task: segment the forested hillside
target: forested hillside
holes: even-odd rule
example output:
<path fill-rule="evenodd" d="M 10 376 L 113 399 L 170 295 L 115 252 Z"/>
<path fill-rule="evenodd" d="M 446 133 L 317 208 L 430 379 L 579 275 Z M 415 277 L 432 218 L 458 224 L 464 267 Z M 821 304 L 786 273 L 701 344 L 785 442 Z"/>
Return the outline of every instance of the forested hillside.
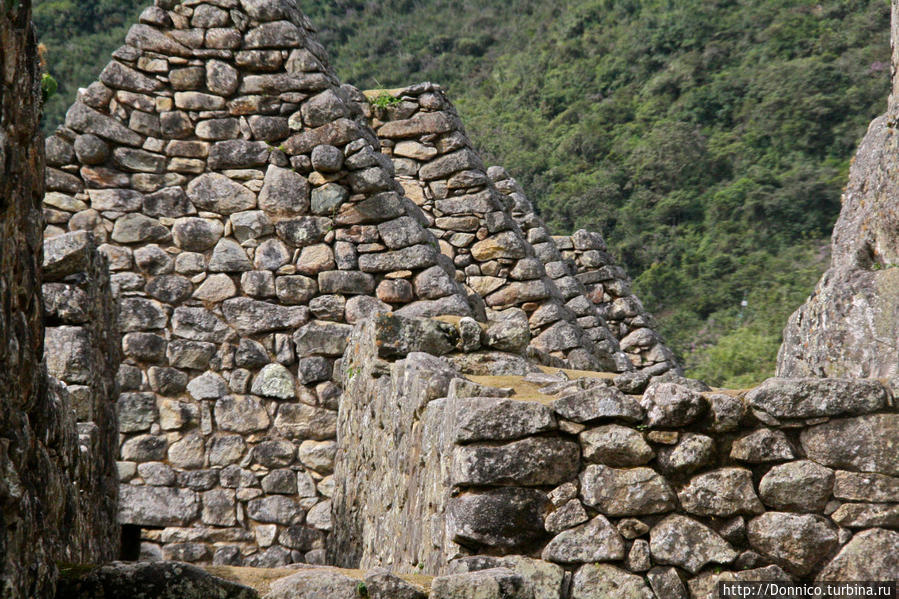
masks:
<path fill-rule="evenodd" d="M 443 84 L 455 99 L 473 139 L 493 163 L 504 165 L 524 186 L 552 228 L 561 234 L 582 226 L 601 230 L 635 279 L 638 292 L 693 375 L 718 384 L 745 385 L 770 375 L 785 319 L 806 297 L 826 264 L 830 229 L 839 211 L 839 198 L 853 151 L 871 118 L 884 109 L 889 85 L 889 2 L 885 0 L 560 0 L 301 0 L 300 4 L 317 25 L 342 79 L 363 88 L 393 87 L 428 79 Z M 50 72 L 59 81 L 59 93 L 48 103 L 45 126 L 49 130 L 59 123 L 78 86 L 92 81 L 145 3 L 137 0 L 36 0 L 35 16 Z"/>

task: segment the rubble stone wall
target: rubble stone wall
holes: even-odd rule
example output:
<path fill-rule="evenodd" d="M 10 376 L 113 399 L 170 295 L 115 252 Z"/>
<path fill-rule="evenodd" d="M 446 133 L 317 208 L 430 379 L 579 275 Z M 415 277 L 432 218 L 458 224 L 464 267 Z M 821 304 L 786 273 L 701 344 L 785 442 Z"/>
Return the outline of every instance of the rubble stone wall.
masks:
<path fill-rule="evenodd" d="M 362 106 L 381 141 L 383 153 L 391 157 L 399 180 L 408 195 L 424 212 L 431 232 L 437 237 L 441 253 L 454 262 L 457 279 L 482 301 L 489 318 L 527 318 L 532 336 L 528 344 L 531 356 L 545 364 L 592 370 L 626 370 L 633 367 L 620 351 L 616 340 L 589 302 L 573 300 L 563 295 L 530 241 L 512 216 L 511 203 L 494 185 L 482 160 L 467 137 L 457 112 L 439 86 L 427 83 L 399 90 L 366 92 L 369 99 Z"/>
<path fill-rule="evenodd" d="M 208 2 L 159 0 L 144 11 L 96 82 L 80 92 L 60 129 L 47 140 L 46 239 L 52 244 L 66 232 L 91 233 L 110 264 L 123 362 L 119 370 L 119 518 L 122 524 L 142 528 L 144 558 L 265 567 L 324 560 L 324 541 L 332 526 L 330 505 L 339 387 L 333 379 L 335 364 L 344 351 L 353 321 L 388 309 L 406 315 L 471 314 L 469 302 L 448 261 L 443 260 L 419 210 L 392 177 L 393 163 L 378 152 L 378 141 L 334 75 L 311 25 L 292 0 L 212 0 Z M 55 337 L 85 337 L 67 324 L 47 333 Z"/>
<path fill-rule="evenodd" d="M 0 166 L 0 400 L 0 596 L 11 599 L 46 599 L 54 596 L 58 562 L 100 561 L 115 558 L 119 540 L 113 507 L 115 485 L 108 484 L 115 453 L 115 424 L 102 388 L 80 396 L 86 405 L 98 406 L 97 423 L 88 430 L 76 422 L 74 397 L 63 383 L 48 375 L 45 363 L 44 303 L 42 299 L 41 240 L 44 154 L 39 124 L 41 105 L 40 71 L 31 19 L 31 1 L 23 0 L 0 5 Z M 90 257 L 98 279 L 84 284 L 93 299 L 104 292 L 99 259 L 95 251 Z M 56 310 L 69 315 L 77 307 L 66 297 L 57 297 Z M 53 276 L 74 274 L 78 265 L 68 264 L 43 279 L 54 280 Z M 96 331 L 109 334 L 108 319 L 95 324 Z M 112 386 L 115 374 L 102 369 L 95 376 L 109 375 L 105 383 Z M 104 364 L 113 364 L 114 351 Z"/>
<path fill-rule="evenodd" d="M 439 356 L 412 351 L 406 356 L 384 354 L 377 342 L 383 332 L 412 326 L 386 315 L 358 330 L 344 361 L 354 374 L 342 399 L 338 438 L 342 440 L 338 458 L 335 503 L 338 530 L 351 527 L 337 558 L 343 565 L 386 566 L 402 571 L 418 567 L 431 574 L 499 567 L 568 573 L 573 598 L 604 584 L 633 585 L 648 597 L 708 597 L 719 580 L 893 580 L 899 575 L 894 555 L 899 546 L 899 414 L 892 391 L 876 380 L 820 379 L 771 379 L 747 393 L 721 392 L 672 374 L 653 378 L 637 373 L 576 378 L 544 371 L 499 380 L 499 386 L 465 373 L 464 361 L 448 351 Z"/>

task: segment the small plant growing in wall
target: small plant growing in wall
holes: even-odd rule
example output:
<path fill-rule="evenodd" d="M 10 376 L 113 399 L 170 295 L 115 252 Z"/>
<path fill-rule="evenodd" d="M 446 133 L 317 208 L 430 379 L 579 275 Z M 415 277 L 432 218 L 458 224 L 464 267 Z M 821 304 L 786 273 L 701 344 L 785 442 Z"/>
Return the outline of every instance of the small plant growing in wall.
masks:
<path fill-rule="evenodd" d="M 364 582 L 359 582 L 356 588 L 357 593 L 361 598 L 365 599 L 369 597 L 367 586 Z"/>
<path fill-rule="evenodd" d="M 386 92 L 382 92 L 375 98 L 371 102 L 373 107 L 385 109 L 389 107 L 397 105 L 401 102 L 400 98 L 394 96 Z"/>

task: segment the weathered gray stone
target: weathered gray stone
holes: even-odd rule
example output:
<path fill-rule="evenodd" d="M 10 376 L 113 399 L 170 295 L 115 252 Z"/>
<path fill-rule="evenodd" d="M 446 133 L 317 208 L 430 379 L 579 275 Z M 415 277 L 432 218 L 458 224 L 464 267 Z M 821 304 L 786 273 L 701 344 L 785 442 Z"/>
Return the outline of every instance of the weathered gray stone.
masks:
<path fill-rule="evenodd" d="M 870 527 L 899 528 L 899 505 L 895 504 L 869 503 L 845 503 L 829 516 L 833 521 L 844 528 L 866 528 Z"/>
<path fill-rule="evenodd" d="M 806 512 L 821 512 L 829 500 L 834 484 L 834 472 L 809 460 L 801 460 L 775 466 L 759 482 L 759 493 L 763 502 L 776 510 Z"/>
<path fill-rule="evenodd" d="M 147 372 L 150 387 L 158 394 L 168 396 L 175 396 L 184 391 L 187 385 L 187 375 L 176 369 L 164 367 L 150 367 Z"/>
<path fill-rule="evenodd" d="M 218 173 L 206 173 L 194 179 L 187 187 L 187 194 L 193 204 L 199 209 L 226 215 L 255 208 L 257 202 L 255 194 L 245 187 Z"/>
<path fill-rule="evenodd" d="M 183 526 L 188 524 L 198 516 L 200 511 L 200 501 L 196 493 L 187 489 L 179 489 L 164 487 L 126 485 L 119 486 L 119 523 L 147 526 Z"/>
<path fill-rule="evenodd" d="M 251 588 L 216 577 L 197 567 L 181 562 L 152 561 L 135 563 L 117 562 L 97 567 L 87 568 L 81 573 L 61 578 L 57 594 L 61 599 L 79 596 L 110 597 L 143 596 L 161 599 L 184 599 L 190 597 L 215 597 L 221 599 L 258 599 L 258 593 Z M 186 554 L 177 557 L 190 557 Z M 206 546 L 200 546 L 204 551 Z"/>
<path fill-rule="evenodd" d="M 554 534 L 586 522 L 589 518 L 582 504 L 576 499 L 570 499 L 568 502 L 562 505 L 546 517 L 544 525 L 547 531 Z"/>
<path fill-rule="evenodd" d="M 208 265 L 208 269 L 212 272 L 244 272 L 253 270 L 253 266 L 248 257 L 245 250 L 235 241 L 231 239 L 224 238 L 217 241 Z"/>
<path fill-rule="evenodd" d="M 530 437 L 503 445 L 472 445 L 456 446 L 453 455 L 452 478 L 454 485 L 513 485 L 526 486 L 555 485 L 576 476 L 579 465 L 579 446 L 571 441 L 548 437 Z"/>
<path fill-rule="evenodd" d="M 509 549 L 525 545 L 544 538 L 546 534 L 543 524 L 543 517 L 548 501 L 544 493 L 538 490 L 512 487 L 465 493 L 454 498 L 449 503 L 447 513 L 447 529 L 454 541 L 463 545 L 481 545 Z"/>
<path fill-rule="evenodd" d="M 557 425 L 552 411 L 546 406 L 539 403 L 497 398 L 476 397 L 456 399 L 456 424 L 455 441 L 462 442 L 493 440 L 511 440 L 555 429 Z"/>
<path fill-rule="evenodd" d="M 655 455 L 651 448 L 645 441 L 642 434 L 632 428 L 611 424 L 587 430 L 579 435 L 580 440 L 583 450 L 584 459 L 589 462 L 621 467 L 626 466 L 640 466 L 651 460 Z"/>
<path fill-rule="evenodd" d="M 585 564 L 576 571 L 572 579 L 571 592 L 571 599 L 598 599 L 606 597 L 613 597 L 625 599 L 654 599 L 654 595 L 641 576 L 633 574 L 609 564 Z"/>
<path fill-rule="evenodd" d="M 307 214 L 310 208 L 309 195 L 309 184 L 303 176 L 291 170 L 270 165 L 266 172 L 264 183 L 258 199 L 259 208 L 269 214 L 276 216 L 294 216 Z"/>
<path fill-rule="evenodd" d="M 219 343 L 224 341 L 233 336 L 233 331 L 213 313 L 203 308 L 179 307 L 174 310 L 172 318 L 172 330 L 175 336 L 195 341 Z"/>
<path fill-rule="evenodd" d="M 311 209 L 313 214 L 322 215 L 334 215 L 344 202 L 348 200 L 349 196 L 349 192 L 343 187 L 335 183 L 329 183 L 311 190 Z"/>
<path fill-rule="evenodd" d="M 120 432 L 126 433 L 133 432 L 148 431 L 158 416 L 156 405 L 156 396 L 152 393 L 122 393 L 119 397 L 116 405 Z"/>
<path fill-rule="evenodd" d="M 506 568 L 495 568 L 459 574 L 453 574 L 437 577 L 432 581 L 430 599 L 533 599 L 533 590 L 520 575 Z"/>
<path fill-rule="evenodd" d="M 676 504 L 674 492 L 665 480 L 650 468 L 617 469 L 601 465 L 590 465 L 580 474 L 581 492 L 584 503 L 589 506 L 596 507 L 601 513 L 612 516 L 620 516 L 662 513 L 673 510 Z"/>
<path fill-rule="evenodd" d="M 318 217 L 308 216 L 279 221 L 275 226 L 276 230 L 278 236 L 289 245 L 296 247 L 302 247 L 320 242 L 332 225 L 331 219 L 323 217 Z"/>
<path fill-rule="evenodd" d="M 227 383 L 220 375 L 214 372 L 208 371 L 193 379 L 187 385 L 187 389 L 192 398 L 196 400 L 218 399 L 228 394 L 228 390 Z"/>
<path fill-rule="evenodd" d="M 426 268 L 433 265 L 437 259 L 437 250 L 430 244 L 419 244 L 397 250 L 370 254 L 364 254 L 359 257 L 359 268 L 364 272 L 383 272 L 407 269 L 413 270 Z"/>
<path fill-rule="evenodd" d="M 674 383 L 652 383 L 645 392 L 640 402 L 646 413 L 647 425 L 655 427 L 676 427 L 689 425 L 703 415 L 707 407 L 707 400 L 701 395 L 685 386 Z"/>
<path fill-rule="evenodd" d="M 796 576 L 804 577 L 812 573 L 835 553 L 839 545 L 835 527 L 823 518 L 807 514 L 803 515 L 779 512 L 768 512 L 748 522 L 747 533 L 751 547 Z"/>
<path fill-rule="evenodd" d="M 254 334 L 282 329 L 291 329 L 299 327 L 308 320 L 308 309 L 300 306 L 292 307 L 281 306 L 247 298 L 232 298 L 224 302 L 222 306 L 225 319 L 242 334 Z"/>
<path fill-rule="evenodd" d="M 116 120 L 97 111 L 77 101 L 67 112 L 65 123 L 67 127 L 86 134 L 93 134 L 110 141 L 131 146 L 141 146 L 143 142 L 143 137 L 126 127 Z"/>
<path fill-rule="evenodd" d="M 741 468 L 722 468 L 695 476 L 689 482 L 678 494 L 682 508 L 693 515 L 727 517 L 739 514 L 750 515 L 760 513 L 765 510 L 754 490 L 751 471 Z"/>
<path fill-rule="evenodd" d="M 216 421 L 220 429 L 238 433 L 250 433 L 268 428 L 270 419 L 264 407 L 259 400 L 251 396 L 225 396 L 215 401 L 214 412 Z"/>
<path fill-rule="evenodd" d="M 202 370 L 208 367 L 210 362 L 216 351 L 216 347 L 213 343 L 194 341 L 189 341 L 178 339 L 170 341 L 165 351 L 168 359 L 171 366 L 178 368 L 184 368 Z"/>
<path fill-rule="evenodd" d="M 728 564 L 737 557 L 737 553 L 718 535 L 708 527 L 690 518 L 680 515 L 671 515 L 652 528 L 650 535 L 650 549 L 654 563 L 674 565 L 685 569 L 695 574 L 708 563 Z"/>
<path fill-rule="evenodd" d="M 276 580 L 271 586 L 267 599 L 317 599 L 326 597 L 336 599 L 358 599 L 357 588 L 359 581 L 336 571 L 328 569 L 310 569 Z"/>
<path fill-rule="evenodd" d="M 324 440 L 334 438 L 336 434 L 337 420 L 337 415 L 335 411 L 303 404 L 286 403 L 279 406 L 277 415 L 275 419 L 275 429 L 286 437 L 292 439 L 303 439 Z"/>
<path fill-rule="evenodd" d="M 427 595 L 421 587 L 406 581 L 394 575 L 383 569 L 375 569 L 366 573 L 365 578 L 365 584 L 369 599 L 427 599 Z"/>
<path fill-rule="evenodd" d="M 297 354 L 302 356 L 319 355 L 337 357 L 343 354 L 347 344 L 347 339 L 352 331 L 352 326 L 323 321 L 313 321 L 300 328 L 292 337 L 296 347 Z"/>
<path fill-rule="evenodd" d="M 833 486 L 833 495 L 838 499 L 843 499 L 853 501 L 894 502 L 899 496 L 899 478 L 891 477 L 874 473 L 860 473 L 844 471 L 836 471 Z"/>
<path fill-rule="evenodd" d="M 787 437 L 782 431 L 765 428 L 761 428 L 753 432 L 743 436 L 733 442 L 730 454 L 732 458 L 751 463 L 762 463 L 788 460 L 795 457 L 795 453 Z"/>
<path fill-rule="evenodd" d="M 655 567 L 650 570 L 646 576 L 653 591 L 657 598 L 674 599 L 687 599 L 687 592 L 680 578 L 677 573 L 677 570 L 671 567 L 666 568 L 662 567 Z"/>
<path fill-rule="evenodd" d="M 800 436 L 802 446 L 808 458 L 826 466 L 891 475 L 899 475 L 899 453 L 895 446 L 896 432 L 899 428 L 899 414 L 878 414 L 844 419 L 836 419 L 826 423 L 803 430 Z"/>
<path fill-rule="evenodd" d="M 899 563 L 895 558 L 899 549 L 899 532 L 879 529 L 858 532 L 821 571 L 816 580 L 821 581 L 886 581 L 899 579 Z"/>
<path fill-rule="evenodd" d="M 111 237 L 114 241 L 127 244 L 132 243 L 161 242 L 169 240 L 171 236 L 168 228 L 161 224 L 158 220 L 150 218 L 138 213 L 129 213 L 116 220 Z"/>
<path fill-rule="evenodd" d="M 887 400 L 887 390 L 876 380 L 823 379 L 817 378 L 796 379 L 778 378 L 771 378 L 747 394 L 746 399 L 753 408 L 761 410 L 776 418 L 813 418 L 825 416 L 859 415 L 876 411 L 884 406 Z"/>
<path fill-rule="evenodd" d="M 185 250 L 195 252 L 202 252 L 212 247 L 221 239 L 224 228 L 220 220 L 189 217 L 176 219 L 172 229 L 173 238 L 176 245 Z"/>
<path fill-rule="evenodd" d="M 714 442 L 712 438 L 702 435 L 691 433 L 681 434 L 676 446 L 660 448 L 658 454 L 658 464 L 664 473 L 690 473 L 711 463 L 714 457 Z"/>
<path fill-rule="evenodd" d="M 562 417 L 578 422 L 584 423 L 606 418 L 611 419 L 620 419 L 632 422 L 640 422 L 643 418 L 643 410 L 637 401 L 625 395 L 613 387 L 599 385 L 589 389 L 562 396 L 553 403 L 553 410 Z"/>
<path fill-rule="evenodd" d="M 118 329 L 123 332 L 161 329 L 165 327 L 168 321 L 168 315 L 163 305 L 153 300 L 128 297 L 119 301 Z"/>
<path fill-rule="evenodd" d="M 247 504 L 247 516 L 255 521 L 288 525 L 298 523 L 303 519 L 304 512 L 293 499 L 278 495 L 274 495 L 251 500 Z"/>
<path fill-rule="evenodd" d="M 254 378 L 251 390 L 253 394 L 285 400 L 296 398 L 295 383 L 295 378 L 282 364 L 272 363 L 264 367 Z"/>
<path fill-rule="evenodd" d="M 624 541 L 618 532 L 603 515 L 599 515 L 585 524 L 560 533 L 544 548 L 542 555 L 544 560 L 562 563 L 585 563 L 605 561 L 616 561 L 624 558 L 625 552 Z"/>

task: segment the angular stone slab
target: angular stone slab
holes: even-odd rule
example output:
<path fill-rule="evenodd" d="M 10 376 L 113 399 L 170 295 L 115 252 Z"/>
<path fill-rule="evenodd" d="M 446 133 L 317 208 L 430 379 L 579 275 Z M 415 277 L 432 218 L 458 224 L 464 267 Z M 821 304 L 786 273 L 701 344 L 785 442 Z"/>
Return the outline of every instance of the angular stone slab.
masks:
<path fill-rule="evenodd" d="M 746 395 L 746 399 L 751 407 L 765 412 L 776 418 L 814 418 L 826 416 L 860 415 L 877 411 L 885 406 L 888 398 L 886 389 L 878 381 L 867 379 L 770 378 Z"/>
<path fill-rule="evenodd" d="M 801 444 L 809 459 L 830 467 L 895 476 L 899 475 L 899 413 L 869 415 L 844 419 L 836 419 L 826 423 L 803 430 L 800 436 Z"/>
<path fill-rule="evenodd" d="M 466 397 L 455 400 L 456 417 L 455 442 L 465 442 L 491 440 L 503 441 L 512 440 L 550 430 L 555 430 L 557 426 L 555 417 L 548 407 L 539 403 L 489 397 Z"/>
<path fill-rule="evenodd" d="M 580 449 L 576 443 L 559 438 L 547 437 L 530 437 L 502 445 L 471 445 L 457 446 L 453 453 L 452 482 L 457 485 L 504 485 L 527 486 L 557 485 L 576 476 L 580 463 Z"/>

